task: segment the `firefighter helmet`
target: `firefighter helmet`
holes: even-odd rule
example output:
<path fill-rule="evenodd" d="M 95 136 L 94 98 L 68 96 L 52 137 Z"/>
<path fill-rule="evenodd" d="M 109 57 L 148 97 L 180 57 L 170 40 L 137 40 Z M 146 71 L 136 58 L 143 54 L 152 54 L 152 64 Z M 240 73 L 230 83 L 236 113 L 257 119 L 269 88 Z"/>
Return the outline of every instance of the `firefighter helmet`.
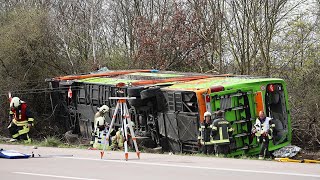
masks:
<path fill-rule="evenodd" d="M 211 113 L 207 111 L 207 112 L 204 113 L 204 117 L 209 116 L 211 116 Z"/>
<path fill-rule="evenodd" d="M 13 97 L 11 100 L 10 104 L 10 108 L 16 108 L 20 106 L 21 105 L 21 101 L 20 98 L 16 97 Z"/>

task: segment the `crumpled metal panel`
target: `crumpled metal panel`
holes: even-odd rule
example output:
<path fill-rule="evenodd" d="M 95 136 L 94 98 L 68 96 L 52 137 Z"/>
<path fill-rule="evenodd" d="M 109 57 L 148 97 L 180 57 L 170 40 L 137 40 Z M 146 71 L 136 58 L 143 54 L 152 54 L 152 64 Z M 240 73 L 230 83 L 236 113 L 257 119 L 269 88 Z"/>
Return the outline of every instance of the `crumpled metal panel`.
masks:
<path fill-rule="evenodd" d="M 300 147 L 292 145 L 288 145 L 290 146 L 286 146 L 280 149 L 274 151 L 273 154 L 276 157 L 291 157 L 289 158 L 293 157 L 299 153 L 301 149 Z"/>

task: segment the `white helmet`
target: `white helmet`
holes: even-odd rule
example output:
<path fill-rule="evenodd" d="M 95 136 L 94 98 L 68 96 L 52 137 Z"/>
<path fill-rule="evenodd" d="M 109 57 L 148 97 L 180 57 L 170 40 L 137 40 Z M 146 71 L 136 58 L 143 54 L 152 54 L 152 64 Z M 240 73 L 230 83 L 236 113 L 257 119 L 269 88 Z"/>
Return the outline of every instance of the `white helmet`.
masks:
<path fill-rule="evenodd" d="M 109 112 L 109 107 L 106 105 L 101 106 L 99 109 L 98 107 L 98 111 L 104 113 Z"/>
<path fill-rule="evenodd" d="M 207 112 L 204 113 L 204 117 L 209 116 L 211 117 L 211 113 L 207 111 Z"/>
<path fill-rule="evenodd" d="M 10 104 L 10 108 L 16 108 L 21 105 L 21 101 L 20 98 L 16 97 L 13 97 L 11 100 Z"/>

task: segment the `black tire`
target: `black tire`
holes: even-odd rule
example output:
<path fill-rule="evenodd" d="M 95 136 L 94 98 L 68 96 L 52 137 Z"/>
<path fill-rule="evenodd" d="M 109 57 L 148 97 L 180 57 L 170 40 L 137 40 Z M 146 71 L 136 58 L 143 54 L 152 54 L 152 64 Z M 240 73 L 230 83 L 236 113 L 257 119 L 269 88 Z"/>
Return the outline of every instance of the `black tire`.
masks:
<path fill-rule="evenodd" d="M 151 88 L 144 90 L 140 92 L 141 99 L 146 99 L 151 98 L 156 96 L 157 94 L 162 93 L 159 87 L 151 87 Z"/>
<path fill-rule="evenodd" d="M 146 101 L 141 99 L 142 98 L 138 98 L 136 99 L 129 99 L 128 101 L 130 106 L 138 107 L 143 106 L 144 106 L 148 103 Z"/>
<path fill-rule="evenodd" d="M 146 89 L 146 88 L 139 86 L 137 87 L 128 87 L 127 90 L 127 94 L 131 97 L 140 97 L 140 92 Z"/>
<path fill-rule="evenodd" d="M 169 151 L 170 150 L 169 141 L 168 143 L 168 138 L 164 137 L 163 136 L 160 140 L 161 148 L 162 146 L 163 151 Z"/>

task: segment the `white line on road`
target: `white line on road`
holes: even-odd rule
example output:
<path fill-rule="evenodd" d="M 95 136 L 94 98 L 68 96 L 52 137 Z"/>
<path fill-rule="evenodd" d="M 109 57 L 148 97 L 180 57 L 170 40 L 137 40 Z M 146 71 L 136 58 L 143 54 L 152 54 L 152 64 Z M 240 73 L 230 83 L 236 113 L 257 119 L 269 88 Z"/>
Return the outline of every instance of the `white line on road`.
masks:
<path fill-rule="evenodd" d="M 128 161 L 117 160 L 97 159 L 88 158 L 70 157 L 60 157 L 58 158 L 71 159 L 83 160 L 98 161 L 103 161 L 119 163 L 135 164 L 148 165 L 158 166 L 169 167 L 187 168 L 196 169 L 214 170 L 223 171 L 244 172 L 245 173 L 253 173 L 268 174 L 279 175 L 296 176 L 309 177 L 313 177 L 320 178 L 320 175 L 312 174 L 293 173 L 289 172 L 285 172 L 267 171 L 262 171 L 254 170 L 242 169 L 222 168 L 209 167 L 199 166 L 193 166 L 183 165 L 173 164 L 153 163 L 146 162 Z"/>
<path fill-rule="evenodd" d="M 62 176 L 53 175 L 45 174 L 30 173 L 24 172 L 12 172 L 15 174 L 21 174 L 25 175 L 38 176 L 47 177 L 51 177 L 64 179 L 68 179 L 83 180 L 98 180 L 100 179 L 96 179 L 82 178 L 78 177 Z"/>

